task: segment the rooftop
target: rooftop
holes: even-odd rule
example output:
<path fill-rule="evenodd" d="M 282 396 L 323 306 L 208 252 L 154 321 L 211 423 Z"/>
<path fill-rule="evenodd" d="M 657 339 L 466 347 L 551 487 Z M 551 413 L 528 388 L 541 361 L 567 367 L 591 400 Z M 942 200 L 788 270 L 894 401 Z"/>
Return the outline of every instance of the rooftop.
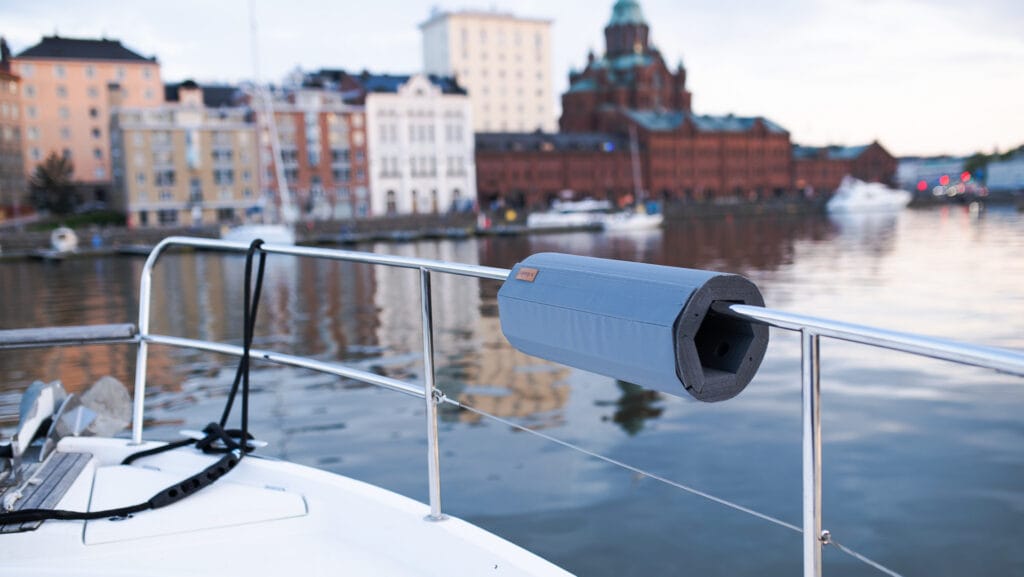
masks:
<path fill-rule="evenodd" d="M 119 40 L 105 39 L 94 39 L 66 38 L 55 36 L 44 36 L 40 42 L 16 55 L 15 59 L 60 59 L 83 60 L 102 60 L 148 62 L 157 62 L 155 57 L 147 58 L 123 46 Z"/>
<path fill-rule="evenodd" d="M 321 69 L 321 70 L 307 74 L 303 84 L 309 87 L 340 88 L 343 81 L 347 79 L 358 84 L 367 93 L 396 93 L 399 87 L 409 81 L 412 75 L 408 74 L 377 74 L 365 70 L 359 73 L 350 73 L 342 69 Z M 466 90 L 460 86 L 454 77 L 433 75 L 426 75 L 432 84 L 440 88 L 444 94 L 456 94 L 463 95 L 467 94 Z"/>
<path fill-rule="evenodd" d="M 477 133 L 475 143 L 477 151 L 596 151 L 604 152 L 628 151 L 629 143 L 625 138 L 611 134 L 599 133 L 552 133 L 535 132 L 531 133 Z"/>
<path fill-rule="evenodd" d="M 187 80 L 181 83 L 164 85 L 165 102 L 179 102 L 179 88 L 198 88 L 202 90 L 203 102 L 204 106 L 211 108 L 235 107 L 240 105 L 241 92 L 238 87 L 229 85 L 199 85 L 193 81 Z"/>
<path fill-rule="evenodd" d="M 798 145 L 793 144 L 793 159 L 825 158 L 832 160 L 852 160 L 857 158 L 872 145 L 871 144 L 852 146 L 847 146 L 833 145 L 818 147 Z"/>
<path fill-rule="evenodd" d="M 783 134 L 787 133 L 786 129 L 772 121 L 762 117 L 744 117 L 732 115 L 719 116 L 707 115 L 697 115 L 689 112 L 677 111 L 633 110 L 626 110 L 626 115 L 649 131 L 669 131 L 676 130 L 686 122 L 690 122 L 698 132 L 750 132 L 759 122 L 769 133 Z"/>
<path fill-rule="evenodd" d="M 530 22 L 548 24 L 552 23 L 551 19 L 517 16 L 510 12 L 504 12 L 496 10 L 466 9 L 450 11 L 441 10 L 436 8 L 432 10 L 428 19 L 418 26 L 422 29 L 436 22 L 442 21 L 448 18 L 457 17 L 498 19 L 525 22 Z"/>

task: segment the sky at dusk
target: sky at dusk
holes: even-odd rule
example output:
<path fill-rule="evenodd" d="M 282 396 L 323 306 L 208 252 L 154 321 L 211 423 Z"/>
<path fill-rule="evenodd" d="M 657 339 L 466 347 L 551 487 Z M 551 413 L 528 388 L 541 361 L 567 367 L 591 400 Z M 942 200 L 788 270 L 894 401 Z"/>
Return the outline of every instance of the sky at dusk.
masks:
<path fill-rule="evenodd" d="M 654 42 L 672 68 L 683 60 L 696 113 L 762 115 L 788 128 L 794 141 L 803 144 L 858 144 L 877 139 L 895 155 L 988 152 L 1024 145 L 1024 1 L 1012 0 L 779 0 L 764 2 L 752 0 L 640 0 Z M 587 50 L 604 51 L 603 31 L 614 0 L 488 0 L 453 3 L 382 0 L 371 2 L 295 0 L 251 0 L 258 20 L 262 78 L 277 82 L 291 69 L 330 67 L 400 73 L 416 72 L 423 65 L 419 27 L 435 5 L 446 10 L 465 8 L 494 9 L 553 20 L 553 60 L 556 95 L 566 90 L 568 69 L 585 65 Z M 38 42 L 42 35 L 118 38 L 136 52 L 159 57 L 164 80 L 233 81 L 253 78 L 248 1 L 242 0 L 152 2 L 103 0 L 0 0 L 0 30 L 16 53 Z"/>

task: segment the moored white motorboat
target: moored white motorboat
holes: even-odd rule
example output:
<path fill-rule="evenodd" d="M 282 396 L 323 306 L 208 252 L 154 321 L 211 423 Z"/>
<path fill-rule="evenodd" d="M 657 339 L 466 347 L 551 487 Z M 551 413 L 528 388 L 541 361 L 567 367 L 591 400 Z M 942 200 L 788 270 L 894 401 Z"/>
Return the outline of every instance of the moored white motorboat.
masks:
<path fill-rule="evenodd" d="M 894 212 L 899 211 L 906 207 L 912 199 L 910 192 L 890 188 L 880 183 L 868 183 L 847 175 L 842 181 L 840 186 L 826 205 L 828 213 L 886 212 Z"/>
<path fill-rule="evenodd" d="M 555 201 L 548 211 L 531 213 L 527 218 L 526 223 L 528 228 L 541 229 L 596 229 L 603 226 L 604 217 L 612 208 L 611 202 L 605 200 L 586 199 L 578 201 Z"/>
<path fill-rule="evenodd" d="M 651 230 L 658 228 L 663 224 L 663 215 L 659 213 L 652 213 L 637 211 L 625 211 L 621 212 L 610 213 L 604 216 L 602 220 L 602 225 L 605 231 L 628 231 Z"/>

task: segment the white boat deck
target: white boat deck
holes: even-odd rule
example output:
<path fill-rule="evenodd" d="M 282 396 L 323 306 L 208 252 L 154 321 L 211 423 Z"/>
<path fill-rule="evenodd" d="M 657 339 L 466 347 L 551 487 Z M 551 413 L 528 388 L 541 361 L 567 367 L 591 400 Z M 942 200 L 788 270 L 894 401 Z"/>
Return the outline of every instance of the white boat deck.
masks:
<path fill-rule="evenodd" d="M 5 535 L 0 574 L 80 576 L 142 575 L 159 576 L 362 575 L 423 576 L 499 575 L 514 576 L 537 575 L 564 576 L 569 573 L 513 544 L 455 517 L 438 522 L 427 519 L 430 507 L 388 491 L 355 480 L 295 464 L 249 456 L 220 481 L 184 500 L 161 509 L 141 512 L 125 520 L 47 521 L 35 531 Z M 87 452 L 94 456 L 56 508 L 72 510 L 98 510 L 135 504 L 205 468 L 217 458 L 186 447 L 139 460 L 128 466 L 116 464 L 128 454 L 157 445 L 130 446 L 125 439 L 68 438 L 61 441 L 60 451 Z"/>

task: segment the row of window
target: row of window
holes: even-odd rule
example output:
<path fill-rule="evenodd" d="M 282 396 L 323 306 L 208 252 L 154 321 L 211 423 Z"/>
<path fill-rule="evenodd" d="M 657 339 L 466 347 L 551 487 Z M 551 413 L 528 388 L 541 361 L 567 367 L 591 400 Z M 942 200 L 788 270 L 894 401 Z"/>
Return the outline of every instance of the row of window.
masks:
<path fill-rule="evenodd" d="M 38 94 L 35 86 L 31 84 L 26 84 L 23 88 L 23 96 L 26 98 L 33 98 Z M 66 99 L 70 95 L 67 86 L 63 85 L 57 85 L 55 89 L 55 93 L 58 98 Z M 87 87 L 87 94 L 89 98 L 98 98 L 100 93 L 98 87 L 92 86 Z M 150 88 L 146 88 L 143 92 L 144 99 L 149 100 L 153 100 L 155 94 L 154 90 Z M 120 92 L 126 99 L 128 96 L 128 90 L 121 86 Z"/>
<path fill-rule="evenodd" d="M 363 168 L 358 168 L 353 172 L 352 168 L 346 167 L 334 167 L 331 171 L 331 178 L 334 183 L 350 182 L 355 174 L 355 179 L 360 181 L 365 179 L 365 172 Z M 299 168 L 289 167 L 284 170 L 286 180 L 289 186 L 294 186 L 299 180 Z M 310 182 L 315 186 L 320 186 L 322 181 L 320 175 L 311 175 Z M 268 181 L 276 177 L 273 170 L 268 167 L 267 172 Z"/>
<path fill-rule="evenodd" d="M 35 126 L 26 127 L 26 138 L 31 141 L 39 140 L 41 134 L 40 129 Z M 71 128 L 66 126 L 59 129 L 60 137 L 64 140 L 71 140 Z M 102 133 L 101 129 L 97 127 L 93 127 L 90 132 L 91 135 L 94 140 L 98 140 L 102 138 Z"/>
<path fill-rule="evenodd" d="M 24 78 L 31 78 L 35 77 L 35 66 L 31 63 L 22 62 L 18 64 L 18 72 Z M 115 68 L 110 76 L 110 80 L 122 81 L 128 77 L 128 69 L 122 65 Z M 69 71 L 65 65 L 58 64 L 52 67 L 51 71 L 54 78 L 59 79 L 64 79 L 68 77 Z M 98 76 L 96 67 L 93 65 L 86 65 L 83 71 L 85 79 L 93 79 Z M 140 70 L 140 75 L 142 79 L 149 80 L 153 78 L 153 71 L 154 67 L 146 66 Z"/>
<path fill-rule="evenodd" d="M 540 50 L 544 44 L 544 35 L 540 32 L 535 32 L 533 36 L 535 50 Z M 463 26 L 460 30 L 461 41 L 464 47 L 468 46 L 470 39 L 469 30 Z M 498 29 L 495 34 L 497 46 L 505 46 L 506 35 L 504 30 Z M 479 28 L 479 40 L 480 44 L 486 44 L 488 39 L 488 30 L 485 28 Z M 513 38 L 515 46 L 522 46 L 522 32 L 517 30 L 513 34 Z"/>

